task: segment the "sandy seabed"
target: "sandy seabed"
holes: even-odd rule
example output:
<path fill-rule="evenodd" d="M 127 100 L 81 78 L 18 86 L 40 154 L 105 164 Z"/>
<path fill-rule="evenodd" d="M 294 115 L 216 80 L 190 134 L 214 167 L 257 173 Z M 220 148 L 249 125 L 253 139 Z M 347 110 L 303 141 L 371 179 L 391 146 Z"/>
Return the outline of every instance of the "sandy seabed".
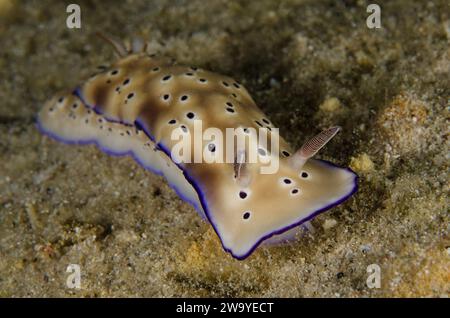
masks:
<path fill-rule="evenodd" d="M 82 11 L 82 29 L 66 28 L 66 4 L 62 1 L 0 1 L 0 297 L 43 296 L 80 296 L 84 297 L 147 296 L 344 297 L 400 297 L 427 296 L 448 297 L 450 291 L 449 188 L 450 8 L 447 1 L 378 1 L 382 9 L 382 29 L 366 28 L 368 1 L 195 1 L 77 1 Z M 282 246 L 262 247 L 246 260 L 239 262 L 223 251 L 213 229 L 159 177 L 141 168 L 129 157 L 109 157 L 93 146 L 67 146 L 40 135 L 34 124 L 34 116 L 46 100 L 59 90 L 74 87 L 93 72 L 97 66 L 114 61 L 112 49 L 93 35 L 98 30 L 121 38 L 144 37 L 155 51 L 176 58 L 179 63 L 197 66 L 234 77 L 245 85 L 257 103 L 291 144 L 297 146 L 326 126 L 339 125 L 344 129 L 318 156 L 353 169 L 360 175 L 359 191 L 349 200 L 312 220 L 315 231 Z M 68 264 L 79 264 L 82 273 L 81 290 L 66 287 Z M 377 264 L 381 271 L 381 288 L 369 288 L 367 266 Z"/>

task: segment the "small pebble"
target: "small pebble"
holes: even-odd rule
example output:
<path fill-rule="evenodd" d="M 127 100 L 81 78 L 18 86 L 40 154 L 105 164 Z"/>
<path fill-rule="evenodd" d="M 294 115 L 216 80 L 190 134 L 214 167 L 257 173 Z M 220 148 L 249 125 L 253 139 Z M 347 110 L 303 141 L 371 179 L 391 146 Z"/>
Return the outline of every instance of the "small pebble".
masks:
<path fill-rule="evenodd" d="M 334 227 L 335 225 L 336 227 L 337 221 L 333 219 L 326 219 L 324 223 L 322 225 L 323 229 L 326 231 Z"/>

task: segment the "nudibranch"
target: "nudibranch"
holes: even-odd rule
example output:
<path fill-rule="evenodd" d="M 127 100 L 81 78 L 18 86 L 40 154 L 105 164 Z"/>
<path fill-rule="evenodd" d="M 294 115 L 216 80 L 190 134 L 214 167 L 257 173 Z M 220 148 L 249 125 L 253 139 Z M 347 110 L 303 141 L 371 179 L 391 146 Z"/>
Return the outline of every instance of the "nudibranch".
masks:
<path fill-rule="evenodd" d="M 261 243 L 284 240 L 295 234 L 301 226 L 318 214 L 342 202 L 352 195 L 357 189 L 357 175 L 348 168 L 341 168 L 328 162 L 311 158 L 339 131 L 337 126 L 323 131 L 308 141 L 298 150 L 294 152 L 287 142 L 278 136 L 278 131 L 258 107 L 243 85 L 231 78 L 197 68 L 178 65 L 171 59 L 147 53 L 147 47 L 142 40 L 135 40 L 128 46 L 115 40 L 109 39 L 119 57 L 110 67 L 101 67 L 99 71 L 76 89 L 59 94 L 47 101 L 38 114 L 37 124 L 42 133 L 65 143 L 82 144 L 93 143 L 107 153 L 117 155 L 130 155 L 143 167 L 165 177 L 170 185 L 180 197 L 194 206 L 201 216 L 210 222 L 218 236 L 224 249 L 238 259 L 246 259 Z M 276 137 L 277 143 L 275 148 L 260 144 L 258 134 L 255 142 L 244 144 L 257 149 L 257 156 L 275 158 L 280 161 L 275 172 L 261 173 L 261 167 L 266 164 L 261 159 L 251 163 L 246 158 L 248 151 L 232 147 L 236 152 L 234 161 L 187 162 L 174 160 L 172 151 L 178 141 L 173 138 L 174 130 L 193 138 L 194 121 L 201 121 L 203 128 L 214 128 L 225 133 L 226 129 L 233 128 L 243 135 L 250 135 L 257 131 L 265 131 L 269 141 Z M 210 139 L 192 143 L 193 151 L 200 149 L 205 156 L 220 157 L 230 141 L 228 137 L 223 144 Z"/>

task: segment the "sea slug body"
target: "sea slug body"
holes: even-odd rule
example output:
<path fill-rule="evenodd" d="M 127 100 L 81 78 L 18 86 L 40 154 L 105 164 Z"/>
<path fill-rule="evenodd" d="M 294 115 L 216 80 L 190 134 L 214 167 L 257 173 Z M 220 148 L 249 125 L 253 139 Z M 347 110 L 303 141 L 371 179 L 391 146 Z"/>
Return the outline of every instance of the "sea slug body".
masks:
<path fill-rule="evenodd" d="M 37 124 L 42 132 L 62 142 L 78 144 L 94 143 L 102 150 L 111 154 L 133 156 L 139 164 L 155 173 L 163 175 L 180 196 L 195 207 L 199 214 L 210 222 L 220 239 L 224 249 L 238 259 L 246 259 L 262 242 L 274 241 L 290 236 L 303 224 L 318 214 L 344 201 L 357 190 L 357 175 L 348 168 L 341 168 L 327 162 L 310 158 L 339 131 L 337 127 L 326 130 L 307 142 L 296 152 L 278 135 L 278 131 L 258 107 L 243 85 L 231 78 L 196 68 L 177 65 L 169 59 L 159 57 L 146 53 L 146 46 L 140 41 L 134 41 L 129 49 L 115 41 L 111 41 L 120 57 L 111 67 L 105 68 L 75 89 L 55 96 L 45 103 L 38 115 Z M 213 127 L 225 133 L 226 128 L 234 128 L 243 135 L 260 130 L 266 131 L 269 141 L 276 137 L 279 141 L 276 149 L 260 145 L 258 139 L 255 146 L 259 157 L 275 157 L 280 160 L 277 172 L 266 174 L 259 172 L 263 162 L 249 163 L 236 157 L 235 162 L 179 162 L 173 160 L 172 151 L 176 144 L 172 137 L 174 129 L 189 136 L 194 132 L 195 121 L 201 121 L 203 128 Z M 210 157 L 220 156 L 226 145 L 207 140 L 192 144 Z"/>

